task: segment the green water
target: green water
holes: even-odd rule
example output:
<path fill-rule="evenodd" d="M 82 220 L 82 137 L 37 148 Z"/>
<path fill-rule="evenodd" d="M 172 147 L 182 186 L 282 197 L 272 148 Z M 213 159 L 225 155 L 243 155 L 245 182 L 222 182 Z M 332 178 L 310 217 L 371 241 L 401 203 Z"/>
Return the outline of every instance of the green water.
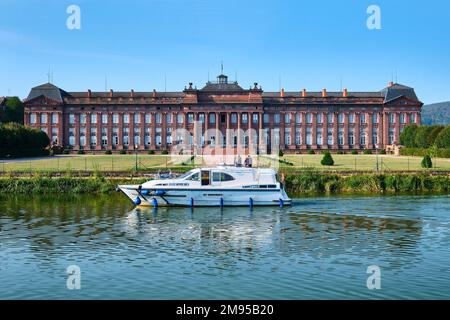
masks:
<path fill-rule="evenodd" d="M 177 208 L 136 210 L 120 193 L 107 196 L 80 196 L 68 198 L 56 198 L 27 196 L 0 199 L 0 299 L 281 299 L 450 299 L 450 196 L 324 197 L 297 199 L 292 207 L 278 208 L 198 208 L 192 209 Z M 68 290 L 66 283 L 68 277 L 66 267 L 76 265 L 81 269 L 80 290 Z M 381 273 L 381 289 L 368 290 L 366 283 L 369 275 L 366 268 L 371 265 L 379 266 Z"/>

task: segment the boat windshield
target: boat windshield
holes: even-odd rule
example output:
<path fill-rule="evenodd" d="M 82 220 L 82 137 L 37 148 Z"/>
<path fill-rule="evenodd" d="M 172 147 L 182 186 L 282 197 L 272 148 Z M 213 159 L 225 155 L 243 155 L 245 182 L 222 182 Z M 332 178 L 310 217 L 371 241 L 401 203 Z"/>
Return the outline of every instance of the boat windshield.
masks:
<path fill-rule="evenodd" d="M 190 171 L 189 171 L 177 177 L 177 179 L 184 179 L 188 177 L 193 174 L 194 171 L 192 170 Z"/>

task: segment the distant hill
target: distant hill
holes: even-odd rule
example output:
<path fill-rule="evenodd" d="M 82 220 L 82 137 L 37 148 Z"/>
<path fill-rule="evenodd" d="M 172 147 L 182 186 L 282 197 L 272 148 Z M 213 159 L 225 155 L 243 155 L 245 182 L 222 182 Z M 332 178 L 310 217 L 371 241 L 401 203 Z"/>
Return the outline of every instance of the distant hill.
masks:
<path fill-rule="evenodd" d="M 450 101 L 444 102 L 426 105 L 422 106 L 422 124 L 427 125 L 437 124 L 450 125 Z"/>

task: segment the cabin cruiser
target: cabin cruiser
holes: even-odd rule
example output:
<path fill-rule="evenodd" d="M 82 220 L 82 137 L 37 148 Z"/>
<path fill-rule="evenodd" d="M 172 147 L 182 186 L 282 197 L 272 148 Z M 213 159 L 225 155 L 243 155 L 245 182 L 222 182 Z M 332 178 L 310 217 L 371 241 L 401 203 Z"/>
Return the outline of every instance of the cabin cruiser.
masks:
<path fill-rule="evenodd" d="M 278 181 L 276 171 L 270 168 L 254 168 L 221 165 L 211 168 L 197 168 L 175 178 L 151 180 L 140 185 L 119 185 L 118 190 L 122 191 L 135 205 L 152 206 L 227 206 L 269 206 L 273 205 L 282 206 L 291 204 L 291 200 L 285 192 L 283 184 Z"/>

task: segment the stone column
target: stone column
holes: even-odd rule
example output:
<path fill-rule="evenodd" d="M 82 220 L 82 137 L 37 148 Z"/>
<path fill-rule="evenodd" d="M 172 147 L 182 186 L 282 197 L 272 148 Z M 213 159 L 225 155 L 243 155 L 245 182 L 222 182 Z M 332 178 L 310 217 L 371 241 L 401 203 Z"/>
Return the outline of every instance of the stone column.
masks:
<path fill-rule="evenodd" d="M 343 133 L 344 143 L 343 148 L 348 150 L 349 148 L 349 127 L 349 118 L 348 113 L 343 113 L 344 120 L 344 124 Z"/>
<path fill-rule="evenodd" d="M 400 127 L 400 123 L 399 114 L 397 111 L 394 115 L 394 119 L 395 123 L 394 128 L 394 143 L 399 143 Z"/>
<path fill-rule="evenodd" d="M 242 152 L 241 147 L 242 146 L 241 143 L 242 136 L 241 131 L 241 112 L 237 112 L 237 149 L 237 154 L 239 154 Z"/>
<path fill-rule="evenodd" d="M 317 112 L 312 112 L 312 131 L 311 129 L 312 135 L 312 143 L 311 148 L 315 150 L 316 148 L 317 150 Z"/>
<path fill-rule="evenodd" d="M 325 149 L 329 149 L 328 145 L 328 141 L 327 136 L 328 138 L 328 133 L 327 129 L 328 127 L 328 121 L 327 114 L 326 112 L 322 112 L 322 148 Z"/>
<path fill-rule="evenodd" d="M 232 138 L 231 125 L 230 120 L 231 116 L 230 112 L 227 112 L 226 115 L 226 139 L 227 155 L 233 154 L 232 153 Z"/>
<path fill-rule="evenodd" d="M 373 122 L 372 117 L 376 114 L 371 115 L 370 113 L 366 112 L 366 115 L 365 113 L 367 123 L 365 133 L 366 131 L 366 140 L 367 138 L 366 145 L 367 149 L 373 149 L 373 141 L 372 137 L 373 127 Z"/>
<path fill-rule="evenodd" d="M 96 114 L 97 120 L 96 126 L 97 130 L 96 143 L 96 150 L 101 150 L 102 148 L 102 114 L 101 112 L 97 112 Z"/>
<path fill-rule="evenodd" d="M 146 146 L 145 145 L 145 114 L 144 112 L 140 112 L 140 120 L 139 127 L 140 143 L 139 148 L 140 150 L 144 150 Z"/>
<path fill-rule="evenodd" d="M 248 153 L 251 154 L 254 152 L 253 149 L 253 143 L 252 128 L 252 124 L 253 118 L 252 120 L 253 114 L 252 112 L 248 112 L 247 114 L 248 120 Z"/>
<path fill-rule="evenodd" d="M 161 115 L 161 150 L 166 150 L 167 148 L 167 123 L 166 112 L 162 112 Z"/>
<path fill-rule="evenodd" d="M 79 150 L 80 148 L 80 113 L 78 112 L 76 113 L 74 113 L 75 121 L 74 127 L 75 129 L 75 147 L 74 145 L 75 150 Z M 40 118 L 38 121 L 39 121 L 40 124 Z"/>
<path fill-rule="evenodd" d="M 123 141 L 124 129 L 124 125 L 123 120 L 124 114 L 125 113 L 121 112 L 117 114 L 119 115 L 118 135 L 118 143 L 117 148 L 118 150 L 122 150 L 123 148 Z"/>
<path fill-rule="evenodd" d="M 280 148 L 281 150 L 285 150 L 285 145 L 286 145 L 284 137 L 285 133 L 285 113 L 280 113 L 280 127 L 279 134 Z"/>
<path fill-rule="evenodd" d="M 264 139 L 263 116 L 263 112 L 260 112 L 258 115 L 258 122 L 259 130 L 258 134 L 259 138 L 258 143 L 259 141 L 259 152 L 267 153 L 267 147 Z"/>
<path fill-rule="evenodd" d="M 155 111 L 150 113 L 151 117 L 151 130 L 150 139 L 150 148 L 151 150 L 155 150 L 156 148 L 156 115 Z"/>
<path fill-rule="evenodd" d="M 131 150 L 135 150 L 134 137 L 134 126 L 135 128 L 134 121 L 134 113 L 129 113 L 129 149 Z"/>
<path fill-rule="evenodd" d="M 63 146 L 63 147 L 67 144 L 65 140 L 64 139 L 65 135 L 64 132 L 66 125 L 65 127 L 63 116 L 63 112 L 58 112 L 58 145 Z"/>
<path fill-rule="evenodd" d="M 291 112 L 290 115 L 291 120 L 290 125 L 290 149 L 291 149 L 295 150 L 296 148 L 295 138 L 296 120 L 296 114 L 293 112 Z"/>
<path fill-rule="evenodd" d="M 354 137 L 355 141 L 354 142 L 354 148 L 356 149 L 360 149 L 360 113 L 358 112 L 353 116 L 355 116 L 355 120 L 354 131 L 355 132 Z"/>
<path fill-rule="evenodd" d="M 389 123 L 389 118 L 388 113 L 384 111 L 383 113 L 382 120 L 382 129 L 383 127 L 382 134 L 382 144 L 381 148 L 385 148 L 388 144 L 389 143 L 388 139 Z"/>
<path fill-rule="evenodd" d="M 107 147 L 108 149 L 112 149 L 113 143 L 113 122 L 113 113 L 111 112 L 106 113 L 108 114 L 107 132 L 107 141 L 108 139 Z"/>
<path fill-rule="evenodd" d="M 333 117 L 333 148 L 334 150 L 338 150 L 339 148 L 338 140 L 339 136 L 339 114 L 338 112 L 334 112 Z"/>
<path fill-rule="evenodd" d="M 301 112 L 301 149 L 307 149 L 306 140 L 306 112 Z"/>
<path fill-rule="evenodd" d="M 217 155 L 222 146 L 222 142 L 220 136 L 220 129 L 219 124 L 220 126 L 219 118 L 220 114 L 219 112 L 215 112 L 215 150 L 216 150 L 215 154 Z"/>

